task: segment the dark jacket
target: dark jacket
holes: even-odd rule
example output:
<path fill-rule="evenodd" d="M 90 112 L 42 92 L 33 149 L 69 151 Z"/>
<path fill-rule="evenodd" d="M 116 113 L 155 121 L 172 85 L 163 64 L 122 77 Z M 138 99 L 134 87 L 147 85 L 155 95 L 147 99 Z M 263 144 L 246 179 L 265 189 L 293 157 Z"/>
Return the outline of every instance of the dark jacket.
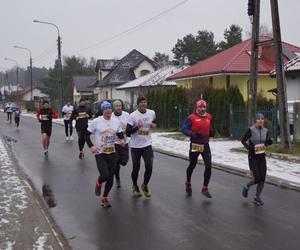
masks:
<path fill-rule="evenodd" d="M 76 125 L 75 126 L 77 130 L 86 130 L 88 126 L 88 120 L 92 118 L 92 113 L 90 108 L 86 106 L 80 107 L 82 106 L 79 106 L 73 111 L 72 115 L 72 119 L 76 121 Z"/>

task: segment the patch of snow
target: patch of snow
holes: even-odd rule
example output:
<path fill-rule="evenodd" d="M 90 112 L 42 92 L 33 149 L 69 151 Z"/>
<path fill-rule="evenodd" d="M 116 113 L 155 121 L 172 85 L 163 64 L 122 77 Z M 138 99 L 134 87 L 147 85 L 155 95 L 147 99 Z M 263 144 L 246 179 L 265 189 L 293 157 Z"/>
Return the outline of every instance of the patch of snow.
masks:
<path fill-rule="evenodd" d="M 18 232 L 21 224 L 20 217 L 23 213 L 23 210 L 27 208 L 29 200 L 26 191 L 22 182 L 18 177 L 11 160 L 9 156 L 6 148 L 1 138 L 0 139 L 0 212 L 1 216 L 0 225 L 0 232 L 6 232 L 6 236 L 7 235 L 12 237 L 6 238 L 6 243 L 0 243 L 0 249 L 12 249 L 14 244 L 12 240 L 14 236 L 15 232 Z"/>
<path fill-rule="evenodd" d="M 47 242 L 48 237 L 46 236 L 49 234 L 45 233 L 42 233 L 38 238 L 34 244 L 32 249 L 35 250 L 41 250 L 45 249 L 45 245 Z M 37 226 L 34 230 L 36 234 L 39 234 L 38 229 L 39 229 Z"/>
<path fill-rule="evenodd" d="M 212 160 L 213 164 L 220 165 L 226 165 L 230 167 L 234 167 L 238 169 L 247 171 L 249 170 L 248 159 L 247 154 L 244 153 L 232 152 L 231 149 L 241 147 L 242 145 L 239 141 L 233 140 L 210 140 L 210 146 L 212 154 Z M 300 186 L 300 164 L 295 162 L 271 158 L 267 157 L 267 164 L 268 170 L 267 175 L 273 177 L 278 178 L 292 185 L 296 186 Z M 189 153 L 189 141 L 183 141 L 170 138 L 164 136 L 172 133 L 152 133 L 153 143 L 153 147 L 157 149 L 163 150 L 172 153 L 177 154 L 184 157 L 188 157 Z M 198 158 L 202 161 L 201 157 Z"/>

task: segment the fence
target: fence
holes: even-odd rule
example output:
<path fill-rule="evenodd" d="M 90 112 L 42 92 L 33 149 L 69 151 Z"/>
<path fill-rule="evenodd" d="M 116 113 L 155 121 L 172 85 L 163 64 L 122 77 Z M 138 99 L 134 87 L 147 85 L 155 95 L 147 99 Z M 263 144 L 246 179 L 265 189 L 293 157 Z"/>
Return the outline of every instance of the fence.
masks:
<path fill-rule="evenodd" d="M 232 107 L 232 104 L 230 107 L 230 135 L 232 138 L 240 140 L 242 138 L 248 127 L 248 112 L 246 108 L 247 107 Z M 265 120 L 265 127 L 269 130 L 270 134 L 275 141 L 277 142 L 278 131 L 277 110 L 275 106 L 271 105 L 267 106 L 257 108 L 260 112 L 264 114 Z"/>

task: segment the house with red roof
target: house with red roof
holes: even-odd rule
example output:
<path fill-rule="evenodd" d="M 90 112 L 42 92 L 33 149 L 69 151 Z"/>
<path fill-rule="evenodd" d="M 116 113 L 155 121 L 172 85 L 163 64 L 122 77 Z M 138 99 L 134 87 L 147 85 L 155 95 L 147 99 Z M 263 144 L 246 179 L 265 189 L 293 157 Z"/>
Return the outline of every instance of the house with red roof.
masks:
<path fill-rule="evenodd" d="M 195 87 L 206 84 L 215 88 L 227 88 L 230 86 L 237 86 L 242 94 L 245 100 L 247 100 L 249 89 L 250 68 L 251 54 L 251 39 L 248 39 L 230 48 L 197 63 L 167 78 L 167 80 L 176 81 L 178 86 L 188 88 Z M 276 87 L 276 80 L 270 76 L 270 72 L 275 68 L 275 56 L 274 43 L 271 37 L 263 36 L 265 37 L 260 37 L 259 58 L 258 63 L 258 84 L 257 88 L 265 97 L 274 98 L 274 97 L 268 90 Z M 300 55 L 300 47 L 299 47 L 283 42 L 283 59 L 285 63 L 299 55 Z"/>

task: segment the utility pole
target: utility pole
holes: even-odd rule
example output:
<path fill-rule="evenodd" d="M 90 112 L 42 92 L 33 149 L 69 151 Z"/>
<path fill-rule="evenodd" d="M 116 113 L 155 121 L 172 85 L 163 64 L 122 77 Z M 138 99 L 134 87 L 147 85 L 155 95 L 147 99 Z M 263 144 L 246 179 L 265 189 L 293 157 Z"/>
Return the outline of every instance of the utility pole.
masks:
<path fill-rule="evenodd" d="M 275 45 L 276 63 L 276 77 L 277 81 L 278 103 L 279 109 L 280 131 L 280 139 L 282 146 L 287 149 L 291 148 L 290 132 L 289 127 L 289 123 L 287 105 L 287 97 L 285 77 L 285 73 L 283 68 L 282 51 L 282 47 L 281 34 L 279 14 L 278 4 L 278 0 L 270 0 L 271 5 L 272 21 L 274 41 Z"/>
<path fill-rule="evenodd" d="M 31 93 L 30 91 L 31 96 L 30 100 L 33 101 L 33 80 L 32 65 L 32 54 L 30 49 L 28 48 L 18 46 L 14 45 L 16 46 L 12 46 L 15 48 L 25 50 L 29 52 L 30 58 L 30 81 Z"/>
<path fill-rule="evenodd" d="M 30 100 L 33 101 L 33 76 L 32 69 L 33 71 L 32 66 L 32 57 L 30 52 L 30 85 L 31 89 L 30 96 Z"/>
<path fill-rule="evenodd" d="M 58 41 L 57 39 L 58 45 L 58 59 L 59 63 L 60 79 L 60 89 L 61 87 L 60 91 L 61 91 L 60 95 L 61 107 L 63 107 L 63 102 L 64 98 L 63 93 L 63 72 L 62 67 L 61 50 L 61 40 L 60 33 L 58 33 Z"/>
<path fill-rule="evenodd" d="M 258 47 L 259 37 L 260 15 L 260 0 L 249 0 L 248 3 L 248 14 L 252 23 L 252 32 L 251 51 L 251 55 L 250 78 L 249 82 L 248 105 L 248 124 L 249 126 L 253 124 L 257 105 L 257 80 L 258 58 Z"/>

